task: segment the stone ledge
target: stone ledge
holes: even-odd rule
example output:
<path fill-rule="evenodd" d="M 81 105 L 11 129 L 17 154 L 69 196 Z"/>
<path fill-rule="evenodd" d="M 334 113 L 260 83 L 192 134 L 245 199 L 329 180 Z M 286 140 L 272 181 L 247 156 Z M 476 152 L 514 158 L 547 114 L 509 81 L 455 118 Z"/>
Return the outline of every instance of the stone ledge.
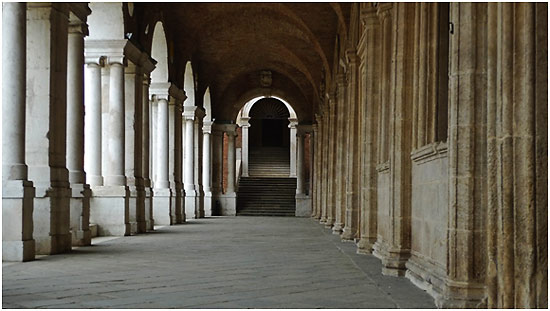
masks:
<path fill-rule="evenodd" d="M 421 164 L 442 158 L 447 157 L 448 151 L 448 146 L 446 142 L 436 142 L 424 146 L 412 151 L 411 154 L 411 159 L 414 163 Z"/>

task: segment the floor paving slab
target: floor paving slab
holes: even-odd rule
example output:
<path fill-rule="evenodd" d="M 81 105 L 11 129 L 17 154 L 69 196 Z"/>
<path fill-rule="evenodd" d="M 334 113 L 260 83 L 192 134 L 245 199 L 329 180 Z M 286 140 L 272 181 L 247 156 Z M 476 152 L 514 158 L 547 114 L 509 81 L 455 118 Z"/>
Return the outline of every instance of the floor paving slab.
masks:
<path fill-rule="evenodd" d="M 71 253 L 41 257 L 37 260 L 24 263 L 3 263 L 2 284 L 2 308 L 216 308 L 397 308 L 435 308 L 433 299 L 406 279 L 381 275 L 381 264 L 373 255 L 357 255 L 354 243 L 342 243 L 340 238 L 311 219 L 286 217 L 211 217 L 192 221 L 183 225 L 156 228 L 155 232 L 120 238 L 111 237 L 94 239 L 92 246 L 75 248 Z"/>

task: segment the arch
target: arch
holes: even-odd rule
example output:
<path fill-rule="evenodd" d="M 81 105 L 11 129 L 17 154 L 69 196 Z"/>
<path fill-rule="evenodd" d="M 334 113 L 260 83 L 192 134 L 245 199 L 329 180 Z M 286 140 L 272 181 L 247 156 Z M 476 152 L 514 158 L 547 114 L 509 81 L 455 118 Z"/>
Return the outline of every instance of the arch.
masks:
<path fill-rule="evenodd" d="M 190 61 L 189 60 L 186 64 L 184 75 L 184 90 L 187 97 L 187 98 L 184 103 L 184 106 L 195 106 L 195 86 L 193 70 L 192 65 Z"/>
<path fill-rule="evenodd" d="M 151 55 L 153 59 L 157 61 L 156 67 L 151 74 L 151 81 L 154 83 L 163 83 L 168 82 L 169 75 L 168 68 L 168 47 L 165 33 L 162 21 L 158 21 L 155 25 L 153 35 L 151 50 Z"/>
<path fill-rule="evenodd" d="M 291 93 L 279 89 L 254 88 L 249 90 L 243 94 L 236 100 L 234 105 L 232 105 L 232 111 L 230 119 L 235 120 L 237 116 L 243 109 L 244 105 L 251 101 L 260 99 L 264 97 L 272 97 L 278 99 L 286 99 L 280 101 L 286 102 L 291 107 L 295 114 L 295 117 L 300 121 L 308 120 L 312 117 L 305 108 L 298 105 L 295 107 L 289 104 L 289 102 L 297 102 L 305 100 L 304 98 L 297 97 Z M 246 103 L 243 105 L 239 103 L 241 103 Z"/>
<path fill-rule="evenodd" d="M 212 115 L 211 104 L 211 100 L 210 89 L 211 88 L 207 87 L 203 99 L 203 108 L 204 108 L 206 113 L 204 119 L 204 121 L 213 121 Z"/>
<path fill-rule="evenodd" d="M 250 118 L 250 111 L 254 105 L 255 104 L 260 100 L 266 98 L 272 98 L 276 99 L 280 101 L 285 105 L 288 110 L 290 115 L 289 119 L 293 119 L 297 120 L 298 118 L 296 113 L 292 106 L 286 101 L 283 99 L 277 96 L 261 96 L 254 98 L 246 103 L 243 107 L 242 109 L 242 113 L 238 113 L 243 118 Z"/>

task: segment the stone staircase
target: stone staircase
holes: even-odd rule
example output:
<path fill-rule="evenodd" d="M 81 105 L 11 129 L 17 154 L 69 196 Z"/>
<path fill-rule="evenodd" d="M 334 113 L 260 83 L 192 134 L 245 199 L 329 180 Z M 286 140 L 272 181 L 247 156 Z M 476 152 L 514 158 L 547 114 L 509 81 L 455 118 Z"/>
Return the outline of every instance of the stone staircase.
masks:
<path fill-rule="evenodd" d="M 290 152 L 288 148 L 268 147 L 261 148 L 249 149 L 249 176 L 268 177 L 284 177 L 288 178 L 290 173 L 290 163 L 289 154 Z"/>
<path fill-rule="evenodd" d="M 240 177 L 237 198 L 237 216 L 295 216 L 296 204 L 295 206 L 296 178 L 289 178 L 290 167 L 289 160 L 289 150 L 286 148 L 270 148 L 253 149 L 249 151 L 249 177 Z"/>

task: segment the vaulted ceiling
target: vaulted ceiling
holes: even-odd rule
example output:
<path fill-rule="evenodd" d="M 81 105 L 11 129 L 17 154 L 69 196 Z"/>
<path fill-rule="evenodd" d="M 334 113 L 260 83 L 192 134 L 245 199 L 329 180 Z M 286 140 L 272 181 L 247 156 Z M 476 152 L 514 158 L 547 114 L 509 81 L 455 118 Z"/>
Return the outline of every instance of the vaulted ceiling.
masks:
<path fill-rule="evenodd" d="M 314 107 L 319 101 L 320 86 L 325 76 L 330 77 L 334 56 L 335 43 L 339 30 L 345 33 L 349 18 L 350 4 L 307 3 L 137 3 L 146 20 L 159 18 L 163 21 L 173 58 L 180 60 L 191 60 L 198 80 L 198 90 L 200 95 L 208 86 L 211 90 L 213 114 L 217 119 L 233 119 L 249 96 L 273 92 L 283 95 L 287 101 L 293 105 L 301 120 L 311 120 Z M 260 73 L 265 70 L 272 71 L 272 83 L 270 87 L 261 86 Z M 177 79 L 184 67 L 180 65 L 170 71 L 173 78 Z"/>

